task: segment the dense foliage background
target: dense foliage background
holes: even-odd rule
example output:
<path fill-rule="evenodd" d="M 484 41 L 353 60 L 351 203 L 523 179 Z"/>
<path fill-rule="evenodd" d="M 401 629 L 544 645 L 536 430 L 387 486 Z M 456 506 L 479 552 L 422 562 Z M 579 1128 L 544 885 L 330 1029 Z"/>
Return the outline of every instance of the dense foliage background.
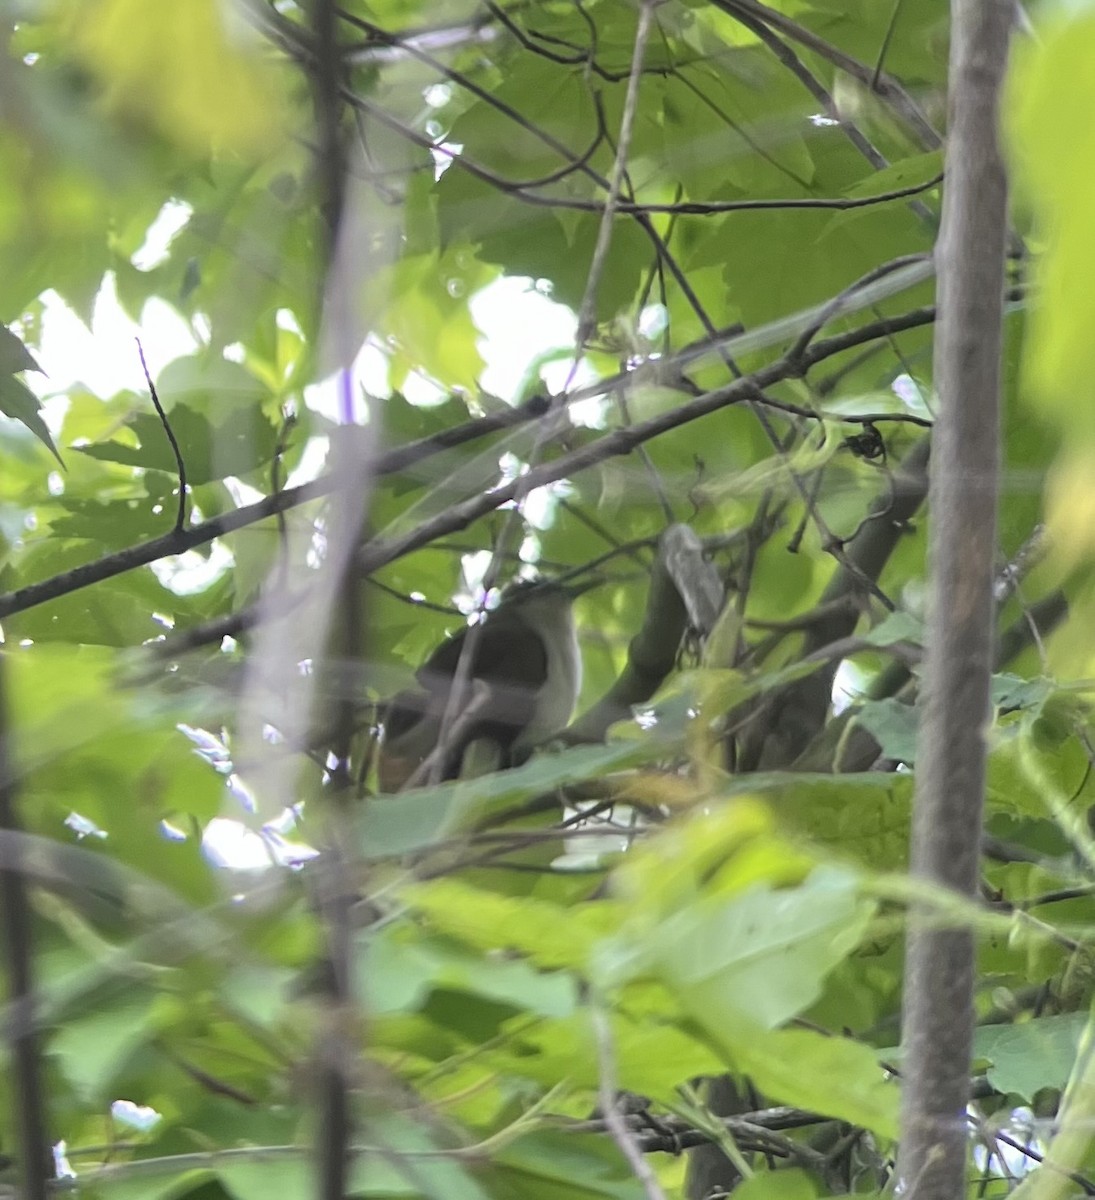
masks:
<path fill-rule="evenodd" d="M 338 1194 L 342 1150 L 351 1145 L 347 1195 L 484 1198 L 702 1195 L 715 1185 L 786 1199 L 883 1189 L 897 1138 L 903 913 L 925 591 L 927 437 L 932 421 L 933 269 L 943 163 L 948 17 L 944 0 L 376 2 L 43 0 L 5 6 L 0 145 L 0 595 L 7 702 L 3 855 L 7 976 L 36 1006 L 9 1005 L 0 1146 L 25 1166 L 27 1129 L 46 1137 L 85 1195 L 158 1197 Z M 1040 1146 L 1009 1126 L 1024 1108 L 1042 1140 L 1073 1067 L 1090 1000 L 1092 902 L 1091 583 L 1091 129 L 1095 20 L 1083 6 L 1018 35 L 1005 127 L 1018 190 L 1007 288 L 1005 473 L 998 556 L 999 636 L 982 909 L 948 908 L 979 931 L 979 1019 L 970 1177 L 979 1195 L 1010 1191 Z M 597 578 L 576 604 L 585 671 L 579 723 L 566 745 L 489 779 L 375 796 L 376 707 L 483 598 L 482 588 L 532 571 Z M 104 338 L 128 318 L 141 323 L 153 394 L 132 347 L 127 387 L 112 394 L 42 376 L 45 354 L 80 381 L 92 368 L 56 342 L 67 309 Z M 717 1119 L 698 1081 L 727 1072 L 736 1112 Z M 1095 1191 L 1095 1163 L 1083 1137 L 1063 1167 Z"/>

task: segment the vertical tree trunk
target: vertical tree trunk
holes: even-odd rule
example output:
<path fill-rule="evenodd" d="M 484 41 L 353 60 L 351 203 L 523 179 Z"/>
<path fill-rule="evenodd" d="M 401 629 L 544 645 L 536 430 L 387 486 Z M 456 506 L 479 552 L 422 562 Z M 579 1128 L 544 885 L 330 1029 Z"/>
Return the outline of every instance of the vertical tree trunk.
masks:
<path fill-rule="evenodd" d="M 1014 8 L 1012 0 L 953 0 L 948 142 L 942 228 L 935 252 L 939 279 L 934 372 L 939 405 L 930 472 L 930 613 L 912 839 L 912 870 L 922 880 L 973 898 L 977 892 L 993 635 L 992 593 L 999 463 L 999 385 L 1007 212 L 1006 178 L 998 141 L 998 101 Z M 965 1193 L 967 1142 L 966 1122 L 972 1031 L 974 940 L 971 930 L 933 924 L 931 909 L 922 905 L 912 911 L 906 970 L 902 1136 L 898 1164 L 898 1188 L 907 1200 L 950 1200 Z"/>

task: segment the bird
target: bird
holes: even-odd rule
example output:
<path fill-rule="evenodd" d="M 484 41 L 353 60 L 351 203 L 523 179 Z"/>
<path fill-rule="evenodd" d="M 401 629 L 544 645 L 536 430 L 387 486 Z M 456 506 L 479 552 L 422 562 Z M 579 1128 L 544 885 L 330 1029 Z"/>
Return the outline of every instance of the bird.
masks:
<path fill-rule="evenodd" d="M 522 582 L 505 591 L 498 607 L 486 614 L 475 638 L 467 684 L 450 719 L 444 746 L 438 742 L 470 626 L 442 642 L 415 675 L 418 686 L 399 693 L 387 704 L 378 770 L 380 791 L 393 792 L 428 781 L 475 777 L 521 763 L 535 747 L 563 729 L 570 718 L 581 686 L 582 665 L 571 601 L 585 587 L 569 588 L 555 581 Z"/>

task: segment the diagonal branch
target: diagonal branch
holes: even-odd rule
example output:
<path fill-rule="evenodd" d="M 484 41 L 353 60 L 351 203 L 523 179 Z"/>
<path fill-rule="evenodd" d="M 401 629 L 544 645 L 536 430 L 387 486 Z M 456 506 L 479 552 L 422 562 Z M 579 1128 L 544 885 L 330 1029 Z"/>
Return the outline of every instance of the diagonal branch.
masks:
<path fill-rule="evenodd" d="M 659 435 L 730 406 L 755 401 L 757 390 L 800 375 L 825 359 L 878 337 L 930 324 L 934 319 L 934 307 L 924 307 L 894 318 L 884 318 L 867 326 L 815 343 L 799 362 L 786 355 L 759 370 L 640 423 L 614 431 L 547 464 L 541 465 L 517 480 L 458 503 L 401 537 L 367 543 L 361 551 L 362 570 L 373 571 L 447 534 L 466 527 L 471 522 L 513 500 L 521 488 L 533 489 L 574 474 L 613 457 L 622 456 Z"/>
<path fill-rule="evenodd" d="M 747 15 L 782 33 L 857 80 L 887 101 L 917 135 L 922 144 L 933 149 L 942 145 L 942 139 L 906 90 L 889 75 L 871 67 L 836 47 L 786 15 L 756 0 L 711 0 L 714 6 L 737 18 Z"/>
<path fill-rule="evenodd" d="M 328 474 L 308 483 L 280 491 L 262 500 L 212 518 L 195 527 L 172 532 L 100 558 L 47 579 L 0 595 L 0 619 L 106 580 L 133 569 L 207 544 L 217 538 L 331 494 L 337 485 L 334 474 Z M 462 424 L 379 455 L 374 466 L 377 477 L 395 474 L 435 455 L 496 432 L 519 426 L 539 417 L 544 411 L 544 399 L 537 397 L 521 406 Z"/>

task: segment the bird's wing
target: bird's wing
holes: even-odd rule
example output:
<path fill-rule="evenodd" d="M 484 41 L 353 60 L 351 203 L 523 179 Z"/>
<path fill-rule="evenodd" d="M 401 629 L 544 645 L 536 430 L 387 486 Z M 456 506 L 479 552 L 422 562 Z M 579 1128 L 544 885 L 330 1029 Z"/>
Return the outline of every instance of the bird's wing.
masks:
<path fill-rule="evenodd" d="M 477 640 L 471 674 L 475 678 L 506 683 L 533 693 L 544 684 L 547 674 L 547 655 L 542 641 L 518 615 L 502 610 L 487 619 Z M 419 680 L 427 687 L 436 686 L 439 677 L 450 679 L 454 676 L 469 631 L 465 629 L 441 643 L 418 673 Z"/>
<path fill-rule="evenodd" d="M 511 745 L 528 726 L 535 712 L 538 694 L 547 679 L 548 661 L 543 641 L 516 614 L 503 611 L 490 615 L 480 632 L 471 671 L 472 689 L 462 703 L 462 712 L 456 715 L 456 739 L 445 757 L 441 778 L 452 778 L 465 773 L 461 763 L 469 746 L 479 746 L 473 775 L 503 766 Z M 464 630 L 441 644 L 416 675 L 422 690 L 403 691 L 389 704 L 385 719 L 385 753 L 382 757 L 381 787 L 386 791 L 398 790 L 435 748 L 455 673 L 469 631 Z"/>
<path fill-rule="evenodd" d="M 547 679 L 548 659 L 542 639 L 515 614 L 503 611 L 489 617 L 478 638 L 471 670 L 474 690 L 466 694 L 456 720 L 466 717 L 466 728 L 446 760 L 444 774 L 448 779 L 462 773 L 461 762 L 464 749 L 473 741 L 494 742 L 501 766 L 508 756 L 509 749 L 533 720 L 540 691 Z M 451 684 L 468 632 L 464 631 L 441 645 L 417 676 L 421 684 L 438 702 L 436 725 L 440 726 L 442 706 L 447 705 Z"/>

